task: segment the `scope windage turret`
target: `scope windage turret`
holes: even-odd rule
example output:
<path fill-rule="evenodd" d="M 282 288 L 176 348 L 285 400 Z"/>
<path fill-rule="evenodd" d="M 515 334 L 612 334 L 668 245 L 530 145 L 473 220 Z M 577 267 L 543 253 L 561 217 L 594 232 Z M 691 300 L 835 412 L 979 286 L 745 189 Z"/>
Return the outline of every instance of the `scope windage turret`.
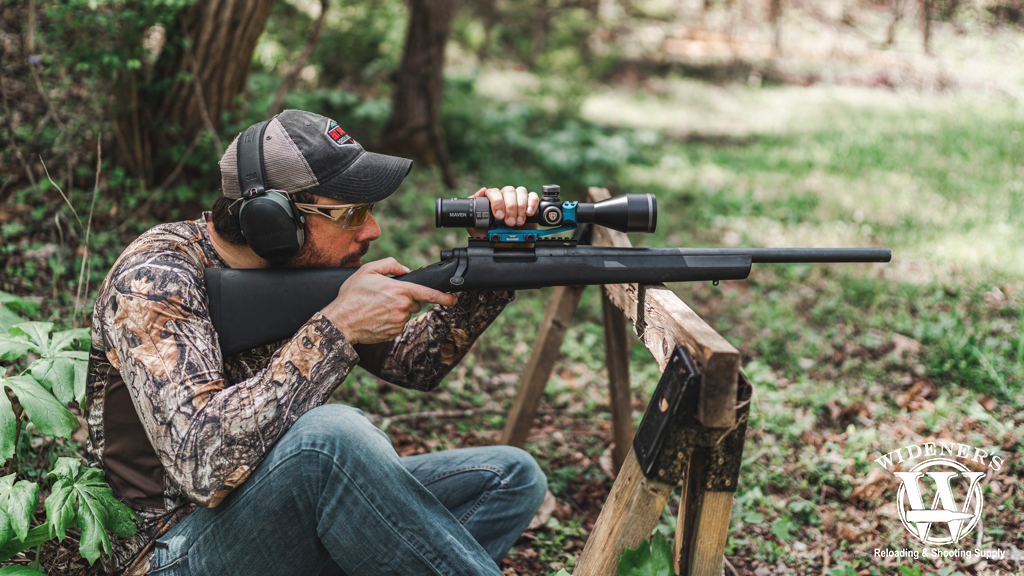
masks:
<path fill-rule="evenodd" d="M 623 232 L 636 232 L 649 233 L 655 231 L 657 222 L 657 203 L 654 194 L 626 194 L 595 203 L 577 203 L 575 211 L 577 224 L 592 223 Z M 441 228 L 469 228 L 492 229 L 501 224 L 493 219 L 489 200 L 485 197 L 467 199 L 449 198 L 435 200 L 435 226 Z M 550 227 L 563 225 L 563 206 L 557 185 L 544 185 L 542 201 L 535 215 L 527 218 L 525 222 Z"/>

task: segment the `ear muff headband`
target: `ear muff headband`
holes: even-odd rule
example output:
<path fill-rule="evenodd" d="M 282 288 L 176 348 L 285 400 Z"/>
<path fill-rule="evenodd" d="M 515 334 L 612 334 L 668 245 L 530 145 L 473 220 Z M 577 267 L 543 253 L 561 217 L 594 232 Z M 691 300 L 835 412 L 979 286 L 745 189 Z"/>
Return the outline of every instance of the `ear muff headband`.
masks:
<path fill-rule="evenodd" d="M 247 243 L 259 257 L 272 262 L 282 262 L 297 254 L 304 241 L 304 219 L 295 207 L 290 197 L 281 190 L 267 190 L 263 157 L 263 147 L 264 133 L 270 121 L 265 121 L 249 127 L 239 138 L 236 151 L 239 187 L 242 192 L 242 202 L 238 215 L 241 232 Z"/>

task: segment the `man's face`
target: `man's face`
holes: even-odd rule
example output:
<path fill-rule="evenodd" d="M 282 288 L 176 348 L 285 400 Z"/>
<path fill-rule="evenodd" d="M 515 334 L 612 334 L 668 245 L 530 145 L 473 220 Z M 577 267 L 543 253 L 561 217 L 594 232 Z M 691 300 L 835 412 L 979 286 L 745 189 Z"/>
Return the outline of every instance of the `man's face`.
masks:
<path fill-rule="evenodd" d="M 355 230 L 344 230 L 337 226 L 326 216 L 305 213 L 306 225 L 306 234 L 304 243 L 298 254 L 284 263 L 284 267 L 295 268 L 321 268 L 354 267 L 361 265 L 361 259 L 368 251 L 370 243 L 380 237 L 381 230 L 372 213 L 360 228 Z M 344 202 L 316 195 L 316 203 L 322 205 L 338 205 Z"/>

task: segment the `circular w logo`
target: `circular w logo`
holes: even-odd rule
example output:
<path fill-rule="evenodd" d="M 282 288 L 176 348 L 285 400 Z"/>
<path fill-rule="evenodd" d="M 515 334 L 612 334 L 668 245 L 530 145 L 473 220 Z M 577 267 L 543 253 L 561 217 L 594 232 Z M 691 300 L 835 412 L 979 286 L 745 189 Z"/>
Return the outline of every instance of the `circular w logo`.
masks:
<path fill-rule="evenodd" d="M 901 522 L 913 536 L 928 545 L 945 545 L 954 543 L 970 533 L 979 522 L 983 503 L 979 480 L 986 475 L 981 472 L 971 472 L 968 468 L 956 461 L 944 458 L 934 458 L 920 463 L 913 467 L 910 472 L 895 472 L 902 482 L 896 498 Z M 952 480 L 959 476 L 967 486 L 966 495 L 959 510 L 954 497 Z M 930 508 L 925 508 L 922 490 L 923 476 L 928 477 L 935 490 Z M 949 536 L 935 536 L 930 534 L 934 523 L 944 523 L 948 528 Z M 945 468 L 945 470 L 923 471 L 931 468 Z"/>

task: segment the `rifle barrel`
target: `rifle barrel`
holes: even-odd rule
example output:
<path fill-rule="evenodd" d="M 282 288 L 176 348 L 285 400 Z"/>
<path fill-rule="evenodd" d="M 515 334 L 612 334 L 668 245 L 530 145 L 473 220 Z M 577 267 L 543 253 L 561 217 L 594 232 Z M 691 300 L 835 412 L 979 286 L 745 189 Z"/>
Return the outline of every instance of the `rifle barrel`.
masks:
<path fill-rule="evenodd" d="M 850 248 L 682 248 L 677 250 L 683 255 L 728 256 L 739 255 L 750 255 L 752 263 L 839 263 L 862 262 L 889 262 L 891 258 L 891 249 Z"/>

